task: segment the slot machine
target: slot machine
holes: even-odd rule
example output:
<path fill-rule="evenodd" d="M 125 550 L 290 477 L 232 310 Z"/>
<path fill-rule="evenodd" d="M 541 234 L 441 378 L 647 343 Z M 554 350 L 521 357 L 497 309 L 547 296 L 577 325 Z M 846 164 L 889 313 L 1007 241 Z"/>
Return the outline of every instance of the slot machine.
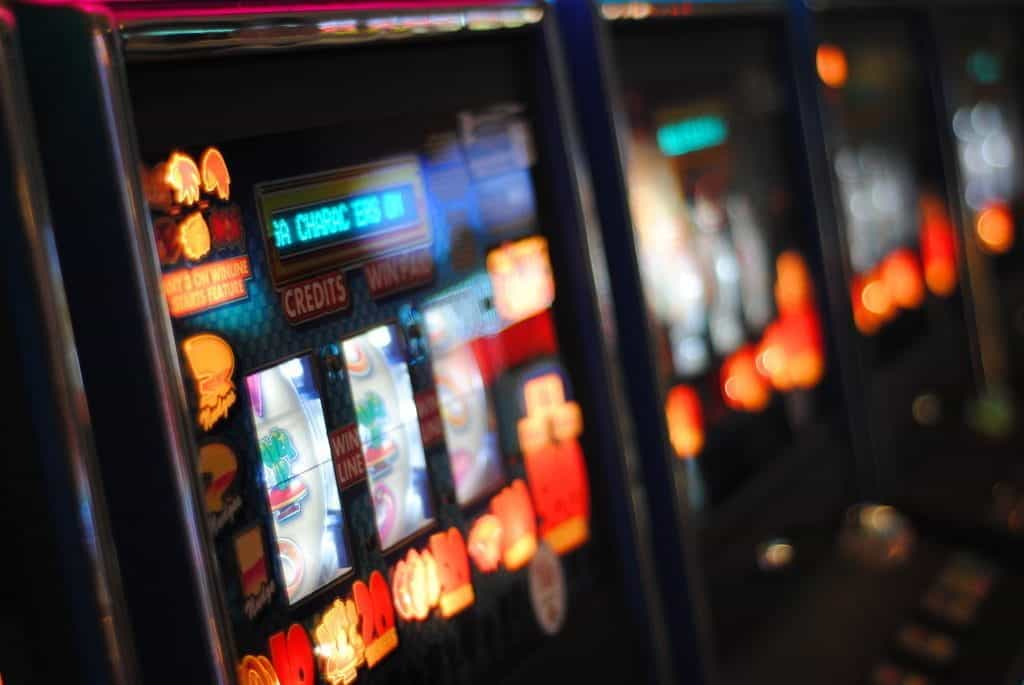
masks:
<path fill-rule="evenodd" d="M 617 401 L 607 325 L 597 304 L 590 256 L 601 248 L 585 203 L 549 10 L 534 3 L 179 4 L 110 2 L 80 6 L 24 5 L 18 15 L 34 45 L 27 57 L 48 182 L 53 189 L 58 250 L 68 278 L 71 316 L 82 342 L 83 370 L 143 674 L 147 682 L 300 684 L 534 681 L 565 676 L 646 680 L 664 673 L 643 522 L 633 509 L 640 492 Z"/>
<path fill-rule="evenodd" d="M 1000 607 L 1016 602 L 1021 589 L 1018 556 L 998 514 L 1008 454 L 1017 441 L 1005 384 L 1005 363 L 990 296 L 976 270 L 977 250 L 962 227 L 955 150 L 945 111 L 935 11 L 913 4 L 821 3 L 809 14 L 802 5 L 796 11 L 807 23 L 802 50 L 821 110 L 824 174 L 832 191 L 818 200 L 832 205 L 837 233 L 843 237 L 850 301 L 864 376 L 867 424 L 877 476 L 872 495 L 901 509 L 918 536 L 899 575 L 921 574 L 886 629 L 888 641 L 871 672 L 875 683 L 919 676 L 940 682 L 1012 681 L 1020 676 L 1020 634 L 1008 626 Z M 912 279 L 897 277 L 896 262 L 914 251 L 924 286 L 919 306 L 900 304 L 900 292 Z M 876 283 L 884 284 L 888 298 L 879 298 Z"/>
<path fill-rule="evenodd" d="M 812 49 L 837 225 L 845 243 L 849 296 L 866 378 L 869 432 L 878 463 L 878 496 L 933 519 L 967 519 L 978 483 L 984 500 L 991 468 L 986 460 L 1000 431 L 1006 433 L 1011 426 L 999 426 L 999 383 L 985 381 L 998 375 L 999 355 L 984 319 L 986 299 L 970 269 L 973 249 L 961 239 L 952 151 L 947 144 L 930 14 L 901 4 L 887 7 L 824 5 L 813 17 L 816 44 Z"/>
<path fill-rule="evenodd" d="M 622 358 L 643 449 L 653 521 L 680 534 L 657 539 L 663 575 L 688 579 L 689 597 L 666 597 L 671 628 L 698 653 L 699 665 L 690 676 L 714 682 L 788 682 L 798 667 L 805 682 L 841 682 L 860 666 L 866 644 L 849 650 L 849 634 L 869 631 L 854 623 L 837 630 L 837 610 L 823 599 L 841 592 L 850 572 L 833 548 L 836 532 L 857 491 L 856 436 L 846 418 L 849 367 L 840 361 L 843 338 L 835 334 L 832 300 L 839 295 L 826 276 L 836 273 L 826 235 L 819 235 L 810 190 L 788 34 L 793 31 L 782 3 L 575 3 L 565 9 L 563 21 L 602 220 L 618 320 L 623 330 Z M 817 656 L 804 649 L 810 632 L 815 633 Z M 590 76 L 596 62 L 605 73 Z"/>
<path fill-rule="evenodd" d="M 980 368 L 988 402 L 978 406 L 975 421 L 1005 451 L 992 476 L 992 496 L 985 507 L 978 507 L 986 522 L 1008 537 L 1017 535 L 1020 477 L 1012 461 L 1019 439 L 1016 422 L 1021 373 L 1019 355 L 1013 354 L 1014 346 L 1020 335 L 1021 277 L 1019 249 L 1015 235 L 1016 218 L 1021 212 L 1019 79 L 1020 53 L 1011 36 L 1020 19 L 1019 11 L 1010 4 L 997 3 L 975 6 L 953 3 L 936 8 L 933 13 L 942 72 L 943 116 L 948 144 L 954 156 L 961 224 L 964 228 L 962 241 L 979 329 Z"/>
<path fill-rule="evenodd" d="M 130 636 L 119 585 L 118 570 L 92 450 L 89 417 L 81 405 L 79 369 L 66 311 L 61 274 L 52 252 L 53 238 L 23 77 L 16 24 L 8 6 L 0 4 L 0 210 L 5 240 L 2 308 L 3 374 L 7 396 L 2 425 L 5 443 L 5 477 L 0 489 L 5 505 L 0 510 L 6 547 L 0 592 L 0 682 L 10 685 L 86 681 L 103 685 L 127 685 L 135 680 Z"/>
<path fill-rule="evenodd" d="M 662 577 L 687 578 L 687 597 L 666 597 L 666 612 L 677 641 L 699 655 L 701 675 L 713 682 L 995 682 L 1007 674 L 1020 638 L 999 633 L 1004 607 L 1019 601 L 1019 578 L 942 527 L 888 505 L 910 497 L 939 456 L 971 442 L 956 431 L 971 379 L 971 341 L 958 281 L 961 268 L 938 140 L 932 102 L 917 72 L 894 65 L 892 55 L 875 56 L 874 83 L 850 92 L 860 128 L 838 134 L 831 101 L 817 102 L 822 72 L 845 84 L 854 69 L 807 59 L 807 46 L 818 39 L 804 3 L 570 3 L 561 10 L 580 114 L 595 182 L 618 321 L 623 331 L 622 356 L 644 456 L 652 519 L 681 538 L 657 540 Z M 837 140 L 856 146 L 850 177 L 832 178 Z M 885 30 L 864 28 L 866 49 L 892 49 Z M 881 98 L 871 91 L 901 72 L 911 84 Z M 897 113 L 914 123 L 915 133 L 897 138 L 886 122 Z M 868 201 L 864 217 L 840 203 L 851 196 Z M 847 18 L 866 22 L 860 7 Z"/>

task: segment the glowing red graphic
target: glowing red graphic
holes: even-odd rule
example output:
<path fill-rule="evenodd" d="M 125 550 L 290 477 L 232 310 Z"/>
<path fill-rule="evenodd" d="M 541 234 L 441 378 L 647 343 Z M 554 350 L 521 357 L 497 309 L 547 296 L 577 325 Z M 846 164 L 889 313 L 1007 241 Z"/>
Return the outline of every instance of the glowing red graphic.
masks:
<path fill-rule="evenodd" d="M 313 648 L 306 630 L 299 624 L 293 623 L 286 632 L 282 631 L 275 633 L 269 638 L 268 645 L 273 666 L 282 685 L 314 685 L 315 679 Z"/>
<path fill-rule="evenodd" d="M 500 522 L 502 539 L 502 559 L 507 570 L 514 571 L 522 567 L 532 559 L 537 549 L 536 524 L 534 511 L 526 485 L 521 479 L 517 479 L 492 498 L 490 506 L 492 512 Z"/>
<path fill-rule="evenodd" d="M 367 666 L 371 669 L 398 646 L 398 636 L 395 627 L 394 609 L 387 581 L 379 571 L 372 571 L 369 585 L 360 580 L 353 584 L 352 593 L 359 613 Z"/>
<path fill-rule="evenodd" d="M 446 618 L 453 616 L 473 604 L 475 595 L 471 581 L 469 562 L 465 541 L 460 531 L 452 526 L 448 531 L 434 534 L 430 538 L 430 550 L 437 563 L 437 568 L 441 589 L 439 607 L 441 615 Z"/>
<path fill-rule="evenodd" d="M 957 263 L 957 250 L 955 232 L 940 199 L 926 194 L 921 201 L 922 221 L 920 235 L 921 256 L 924 266 L 924 277 L 929 290 L 934 294 L 943 297 L 951 295 L 954 291 L 958 282 Z"/>
<path fill-rule="evenodd" d="M 583 453 L 578 441 L 574 439 L 548 445 L 524 456 L 528 482 L 537 513 L 540 518 L 540 531 L 543 538 L 557 554 L 564 554 L 583 544 L 589 537 L 589 489 Z"/>

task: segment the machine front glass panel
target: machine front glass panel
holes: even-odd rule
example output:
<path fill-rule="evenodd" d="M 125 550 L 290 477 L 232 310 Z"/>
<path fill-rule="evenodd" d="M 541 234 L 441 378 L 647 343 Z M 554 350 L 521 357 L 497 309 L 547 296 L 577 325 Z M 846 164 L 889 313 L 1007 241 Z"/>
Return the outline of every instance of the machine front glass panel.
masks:
<path fill-rule="evenodd" d="M 365 669 L 374 670 L 374 682 L 472 681 L 510 654 L 537 649 L 548 636 L 578 622 L 590 631 L 599 623 L 573 614 L 566 593 L 598 612 L 616 596 L 595 586 L 609 565 L 594 563 L 584 414 L 556 330 L 560 282 L 548 247 L 557 205 L 538 132 L 533 73 L 507 56 L 525 52 L 524 42 L 455 40 L 442 47 L 412 44 L 277 55 L 131 64 L 129 79 L 140 140 L 154 251 L 178 350 L 198 456 L 197 467 L 242 682 L 256 682 L 271 671 L 283 682 L 349 682 Z M 449 80 L 459 70 L 466 83 Z"/>
<path fill-rule="evenodd" d="M 791 112 L 782 71 L 782 43 L 772 40 L 769 33 L 749 24 L 730 29 L 714 23 L 699 33 L 693 27 L 683 39 L 670 28 L 624 31 L 616 42 L 628 116 L 627 183 L 646 303 L 657 329 L 657 350 L 666 390 L 665 413 L 674 452 L 680 458 L 700 465 L 690 486 L 696 506 L 718 506 L 750 485 L 766 467 L 801 442 L 801 433 L 820 423 L 826 406 L 820 391 L 829 365 L 822 322 L 814 228 L 801 211 L 793 174 Z"/>

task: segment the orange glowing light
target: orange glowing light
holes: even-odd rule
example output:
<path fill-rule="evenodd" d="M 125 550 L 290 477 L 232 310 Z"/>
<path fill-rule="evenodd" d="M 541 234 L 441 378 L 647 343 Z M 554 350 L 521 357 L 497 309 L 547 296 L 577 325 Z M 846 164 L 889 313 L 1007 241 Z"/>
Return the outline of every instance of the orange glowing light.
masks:
<path fill-rule="evenodd" d="M 840 47 L 832 44 L 821 44 L 818 48 L 816 54 L 816 62 L 817 72 L 823 83 L 832 88 L 841 88 L 846 84 L 848 77 L 848 65 L 845 53 Z"/>
<path fill-rule="evenodd" d="M 983 249 L 992 254 L 1004 254 L 1012 247 L 1014 240 L 1014 223 L 1012 213 L 1006 205 L 1001 203 L 995 203 L 988 205 L 976 218 L 976 232 Z"/>
<path fill-rule="evenodd" d="M 352 592 L 360 618 L 362 638 L 365 648 L 365 660 L 368 667 L 372 669 L 385 657 L 398 647 L 398 636 L 395 627 L 394 609 L 387 582 L 378 570 L 371 573 L 368 585 L 360 580 L 353 583 Z"/>
<path fill-rule="evenodd" d="M 485 514 L 476 520 L 470 530 L 467 545 L 467 552 L 479 571 L 483 573 L 491 573 L 497 570 L 501 560 L 502 539 L 503 535 L 501 520 L 493 514 Z"/>
<path fill-rule="evenodd" d="M 787 314 L 765 328 L 755 361 L 758 372 L 767 377 L 773 387 L 780 392 L 787 392 L 796 389 L 809 389 L 817 385 L 823 377 L 825 364 L 823 339 L 817 313 L 813 308 L 807 307 Z"/>
<path fill-rule="evenodd" d="M 502 318 L 511 322 L 523 320 L 550 307 L 555 295 L 555 288 L 549 258 L 547 241 L 538 235 L 499 247 L 488 254 L 486 263 L 494 294 L 495 307 Z"/>
<path fill-rule="evenodd" d="M 469 561 L 465 541 L 460 531 L 452 526 L 448 531 L 434 534 L 429 538 L 430 551 L 437 563 L 437 570 L 440 582 L 441 592 L 438 606 L 442 617 L 448 618 L 457 614 L 474 603 L 475 595 L 471 580 Z"/>
<path fill-rule="evenodd" d="M 185 339 L 182 344 L 183 352 L 195 383 L 199 409 L 197 420 L 202 430 L 210 430 L 220 419 L 224 418 L 237 399 L 234 384 L 232 379 L 235 363 L 233 352 L 229 344 L 218 336 L 208 333 L 201 333 Z"/>
<path fill-rule="evenodd" d="M 813 287 L 807 265 L 801 254 L 793 250 L 789 250 L 780 254 L 776 261 L 776 281 L 774 290 L 777 309 L 781 313 L 792 311 L 810 305 L 813 301 Z"/>
<path fill-rule="evenodd" d="M 860 294 L 860 299 L 865 309 L 884 320 L 889 317 L 893 309 L 893 302 L 889 291 L 884 281 L 877 277 L 873 277 L 864 284 Z"/>
<path fill-rule="evenodd" d="M 304 627 L 294 622 L 286 632 L 280 631 L 271 636 L 268 643 L 272 663 L 282 685 L 314 685 L 314 662 L 312 645 Z"/>
<path fill-rule="evenodd" d="M 850 286 L 851 305 L 855 324 L 858 330 L 865 335 L 873 335 L 879 330 L 884 322 L 883 318 L 866 307 L 863 295 L 866 288 L 872 281 L 869 276 L 855 276 L 852 280 Z"/>
<path fill-rule="evenodd" d="M 546 445 L 535 452 L 524 454 L 524 460 L 530 492 L 540 521 L 540 532 L 543 538 L 557 554 L 564 554 L 580 546 L 589 539 L 589 487 L 583 453 L 577 440 L 573 439 Z"/>
<path fill-rule="evenodd" d="M 218 149 L 211 147 L 204 151 L 200 161 L 203 189 L 208 193 L 216 193 L 221 200 L 228 200 L 230 193 L 230 177 L 225 160 Z"/>
<path fill-rule="evenodd" d="M 331 685 L 350 685 L 357 677 L 359 668 L 365 661 L 365 650 L 363 640 L 359 630 L 359 618 L 355 602 L 351 599 L 344 600 L 336 599 L 323 615 L 315 630 L 315 635 L 321 675 Z"/>
<path fill-rule="evenodd" d="M 237 668 L 237 674 L 239 685 L 280 685 L 280 682 L 269 659 L 261 655 L 257 656 L 245 655 L 240 662 Z"/>
<path fill-rule="evenodd" d="M 699 397 L 692 387 L 685 385 L 677 385 L 668 392 L 665 408 L 670 440 L 677 457 L 687 459 L 697 456 L 704 446 L 704 436 L 703 413 Z"/>
<path fill-rule="evenodd" d="M 398 561 L 393 570 L 392 583 L 392 592 L 396 613 L 406 621 L 422 621 L 427 618 L 432 608 L 438 604 L 441 592 L 437 563 L 430 551 L 425 550 L 421 553 L 411 548 L 404 559 Z"/>
<path fill-rule="evenodd" d="M 490 505 L 491 511 L 500 522 L 502 533 L 501 537 L 502 557 L 505 568 L 510 571 L 516 571 L 528 563 L 534 556 L 537 546 L 535 514 L 526 485 L 521 479 L 516 479 L 492 498 Z"/>
<path fill-rule="evenodd" d="M 788 314 L 780 320 L 784 333 L 784 341 L 789 387 L 801 389 L 809 389 L 817 385 L 823 377 L 825 364 L 824 347 L 819 319 L 815 310 L 810 308 Z"/>
<path fill-rule="evenodd" d="M 207 255 L 211 248 L 211 237 L 209 228 L 201 212 L 196 211 L 185 218 L 179 225 L 179 240 L 185 257 L 192 261 L 198 261 Z"/>
<path fill-rule="evenodd" d="M 172 154 L 166 165 L 164 180 L 173 191 L 175 202 L 185 205 L 193 205 L 199 201 L 201 180 L 199 170 L 192 158 L 185 154 L 176 152 Z"/>
<path fill-rule="evenodd" d="M 739 411 L 760 412 L 767 406 L 771 398 L 771 384 L 758 372 L 755 348 L 751 345 L 745 345 L 728 357 L 721 366 L 721 381 L 723 398 L 728 406 Z"/>
<path fill-rule="evenodd" d="M 916 309 L 923 303 L 925 295 L 925 286 L 921 266 L 916 254 L 912 250 L 905 248 L 900 248 L 889 254 L 883 261 L 880 268 L 881 278 L 885 285 L 894 304 L 905 309 Z"/>

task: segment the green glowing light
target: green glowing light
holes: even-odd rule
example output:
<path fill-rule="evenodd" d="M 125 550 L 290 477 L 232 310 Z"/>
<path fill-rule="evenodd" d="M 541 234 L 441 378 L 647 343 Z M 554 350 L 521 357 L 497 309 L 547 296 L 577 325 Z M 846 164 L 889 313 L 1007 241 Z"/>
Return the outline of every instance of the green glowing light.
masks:
<path fill-rule="evenodd" d="M 679 156 L 719 145 L 725 142 L 728 137 L 728 126 L 723 118 L 716 116 L 706 115 L 687 119 L 663 126 L 657 130 L 657 140 L 660 150 L 668 156 Z"/>
<path fill-rule="evenodd" d="M 977 50 L 970 55 L 967 61 L 967 68 L 972 77 L 981 84 L 990 85 L 998 82 L 1002 76 L 1002 66 L 999 56 L 991 52 L 984 50 Z"/>

